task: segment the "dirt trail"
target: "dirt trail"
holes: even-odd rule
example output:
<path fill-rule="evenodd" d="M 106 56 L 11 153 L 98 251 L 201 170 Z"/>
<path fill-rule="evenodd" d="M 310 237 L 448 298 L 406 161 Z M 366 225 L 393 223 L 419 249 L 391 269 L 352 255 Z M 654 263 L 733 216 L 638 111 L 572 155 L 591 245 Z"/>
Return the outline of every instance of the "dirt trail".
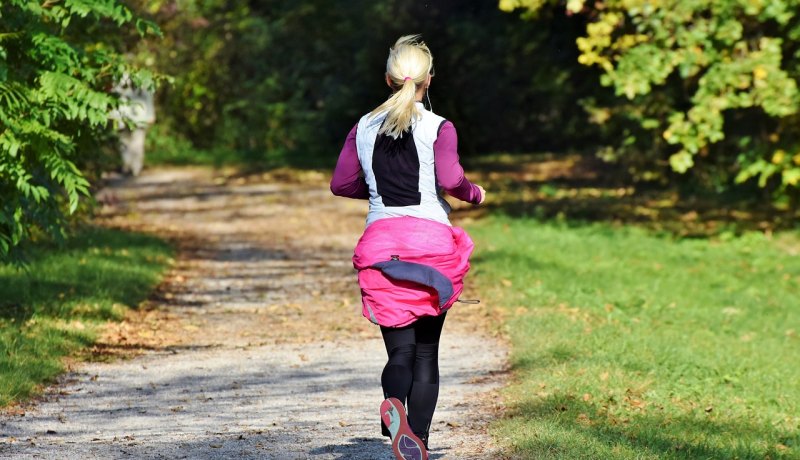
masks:
<path fill-rule="evenodd" d="M 80 364 L 23 414 L 0 416 L 0 458 L 157 458 L 392 459 L 388 443 L 380 435 L 377 408 L 381 398 L 379 377 L 385 356 L 378 330 L 360 316 L 360 303 L 350 256 L 362 229 L 366 203 L 331 197 L 324 178 L 310 173 L 303 177 L 256 176 L 234 177 L 199 168 L 153 170 L 134 180 L 121 180 L 102 192 L 103 220 L 111 225 L 156 233 L 174 240 L 181 250 L 176 265 L 154 298 L 126 321 L 109 329 L 97 352 L 139 356 L 110 363 Z M 496 407 L 490 392 L 500 385 L 505 364 L 505 347 L 487 333 L 485 312 L 480 307 L 457 305 L 445 325 L 441 355 L 442 390 L 431 436 L 432 458 L 476 459 L 501 457 L 484 428 Z"/>

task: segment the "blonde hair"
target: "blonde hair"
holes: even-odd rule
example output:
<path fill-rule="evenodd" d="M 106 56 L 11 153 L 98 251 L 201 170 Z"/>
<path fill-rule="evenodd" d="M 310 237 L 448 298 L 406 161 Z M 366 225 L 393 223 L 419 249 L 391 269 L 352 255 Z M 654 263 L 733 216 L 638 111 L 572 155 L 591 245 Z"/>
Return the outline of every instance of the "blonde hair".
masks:
<path fill-rule="evenodd" d="M 390 51 L 386 68 L 386 74 L 389 78 L 395 91 L 390 98 L 371 112 L 369 116 L 374 117 L 381 113 L 387 112 L 385 120 L 379 131 L 380 134 L 386 134 L 396 139 L 404 132 L 409 130 L 414 119 L 418 119 L 422 116 L 415 103 L 417 87 L 425 82 L 432 69 L 433 63 L 433 57 L 428 47 L 423 41 L 419 41 L 420 35 L 407 35 L 399 38 Z"/>

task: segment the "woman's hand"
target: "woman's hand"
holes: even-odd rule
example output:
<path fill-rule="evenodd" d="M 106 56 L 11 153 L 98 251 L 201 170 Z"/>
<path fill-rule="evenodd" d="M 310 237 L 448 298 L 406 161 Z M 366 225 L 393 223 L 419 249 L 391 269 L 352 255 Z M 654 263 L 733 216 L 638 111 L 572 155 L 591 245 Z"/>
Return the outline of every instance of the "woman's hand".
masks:
<path fill-rule="evenodd" d="M 485 201 L 486 195 L 485 189 L 482 186 L 478 185 L 477 187 L 479 188 L 480 192 L 480 199 L 478 204 L 482 204 Z"/>

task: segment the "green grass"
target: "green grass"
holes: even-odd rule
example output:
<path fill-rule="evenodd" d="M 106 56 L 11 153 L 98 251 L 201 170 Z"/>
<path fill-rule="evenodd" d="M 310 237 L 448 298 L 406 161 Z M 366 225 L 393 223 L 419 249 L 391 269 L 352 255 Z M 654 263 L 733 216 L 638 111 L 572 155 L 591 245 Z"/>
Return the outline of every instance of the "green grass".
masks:
<path fill-rule="evenodd" d="M 164 242 L 149 236 L 91 227 L 70 240 L 64 248 L 42 246 L 31 250 L 31 262 L 26 272 L 0 265 L 0 408 L 35 394 L 39 387 L 64 370 L 63 359 L 92 344 L 101 325 L 108 320 L 121 320 L 126 308 L 137 306 L 152 290 L 159 281 L 172 255 L 172 249 Z"/>
<path fill-rule="evenodd" d="M 470 232 L 477 244 L 473 273 L 485 299 L 501 307 L 512 346 L 513 384 L 503 393 L 509 408 L 507 417 L 495 425 L 495 434 L 510 444 L 513 458 L 560 459 L 763 458 L 800 458 L 800 239 L 787 233 L 770 239 L 759 233 L 747 233 L 739 238 L 707 239 L 680 239 L 658 236 L 638 228 L 600 224 L 574 225 L 494 216 L 471 225 Z"/>

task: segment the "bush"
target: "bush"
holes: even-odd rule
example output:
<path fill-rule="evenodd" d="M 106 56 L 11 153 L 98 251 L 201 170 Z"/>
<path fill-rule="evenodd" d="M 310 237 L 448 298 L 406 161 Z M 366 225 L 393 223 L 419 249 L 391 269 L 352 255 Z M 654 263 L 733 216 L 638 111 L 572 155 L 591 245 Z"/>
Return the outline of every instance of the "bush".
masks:
<path fill-rule="evenodd" d="M 112 128 L 107 117 L 118 102 L 109 91 L 125 72 L 139 85 L 153 86 L 151 73 L 134 69 L 123 61 L 118 37 L 123 27 L 135 25 L 140 34 L 156 29 L 152 23 L 135 19 L 127 8 L 115 0 L 47 2 L 42 3 L 17 0 L 0 3 L 0 12 L 5 32 L 0 35 L 0 198 L 0 262 L 21 260 L 20 244 L 41 232 L 54 236 L 63 236 L 66 216 L 77 211 L 82 197 L 88 195 L 89 182 L 81 170 L 97 162 L 103 139 L 108 139 Z"/>
<path fill-rule="evenodd" d="M 797 43 L 800 33 L 800 2 L 793 0 L 762 2 L 731 0 L 710 2 L 699 0 L 673 2 L 568 0 L 564 13 L 583 15 L 588 21 L 585 33 L 575 41 L 580 51 L 579 63 L 602 69 L 601 83 L 612 88 L 625 101 L 604 105 L 586 101 L 593 120 L 618 136 L 614 148 L 602 151 L 606 157 L 628 162 L 634 175 L 640 179 L 664 179 L 672 172 L 681 174 L 692 170 L 709 185 L 723 188 L 757 178 L 759 187 L 769 187 L 779 195 L 796 195 L 800 184 L 800 98 L 796 83 L 800 75 L 800 48 Z M 534 15 L 550 2 L 543 0 L 502 0 L 499 7 L 510 10 L 521 6 Z"/>

